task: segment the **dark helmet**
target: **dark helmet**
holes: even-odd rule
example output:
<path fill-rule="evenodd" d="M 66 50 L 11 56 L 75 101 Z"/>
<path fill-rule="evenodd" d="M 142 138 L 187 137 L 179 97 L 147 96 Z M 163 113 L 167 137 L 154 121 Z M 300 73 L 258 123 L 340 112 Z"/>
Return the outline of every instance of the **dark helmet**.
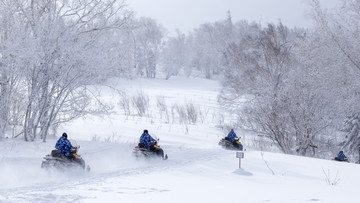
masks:
<path fill-rule="evenodd" d="M 67 138 L 67 134 L 65 132 L 61 135 L 66 138 Z"/>
<path fill-rule="evenodd" d="M 144 133 L 148 133 L 148 129 L 147 131 L 145 128 Z"/>

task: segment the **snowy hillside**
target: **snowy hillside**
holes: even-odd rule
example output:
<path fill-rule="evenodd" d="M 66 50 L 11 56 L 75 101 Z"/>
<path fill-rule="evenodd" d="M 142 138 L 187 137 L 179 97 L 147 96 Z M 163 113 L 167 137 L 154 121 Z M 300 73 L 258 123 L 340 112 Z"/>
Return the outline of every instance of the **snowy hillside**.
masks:
<path fill-rule="evenodd" d="M 167 80 L 156 79 L 154 80 L 140 79 L 128 81 L 112 81 L 111 84 L 127 90 L 126 94 L 130 97 L 139 93 L 148 96 L 150 107 L 144 116 L 138 116 L 134 109 L 130 109 L 130 114 L 126 115 L 119 106 L 120 96 L 110 88 L 104 89 L 103 93 L 108 101 L 116 107 L 114 113 L 107 117 L 88 117 L 77 120 L 61 128 L 58 136 L 64 131 L 81 146 L 79 153 L 91 168 L 90 173 L 80 173 L 76 171 L 47 171 L 40 168 L 42 157 L 52 150 L 58 137 L 49 139 L 46 143 L 38 141 L 32 143 L 14 139 L 6 139 L 0 143 L 0 202 L 127 202 L 131 203 L 150 202 L 218 202 L 247 202 L 255 203 L 266 202 L 283 203 L 296 202 L 353 203 L 358 202 L 356 194 L 360 178 L 360 165 L 348 163 L 286 155 L 274 152 L 258 152 L 253 146 L 251 135 L 244 132 L 236 131 L 244 143 L 246 149 L 241 170 L 234 151 L 228 151 L 218 147 L 218 142 L 227 130 L 221 130 L 216 126 L 229 123 L 229 117 L 220 110 L 216 102 L 220 84 L 214 81 L 201 79 L 187 79 L 178 77 Z M 159 144 L 169 156 L 169 160 L 138 160 L 132 156 L 132 150 L 144 129 L 148 129 L 150 134 L 160 139 Z M 195 124 L 189 124 L 184 121 L 175 109 L 190 104 L 196 107 L 198 116 Z M 161 109 L 158 105 L 161 100 L 168 110 Z"/>

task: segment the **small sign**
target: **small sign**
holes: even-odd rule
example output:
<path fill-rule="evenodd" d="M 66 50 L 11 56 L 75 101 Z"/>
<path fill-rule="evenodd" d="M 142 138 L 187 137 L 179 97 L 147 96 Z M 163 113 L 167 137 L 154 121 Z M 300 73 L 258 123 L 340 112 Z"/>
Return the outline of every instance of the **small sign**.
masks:
<path fill-rule="evenodd" d="M 244 152 L 237 152 L 236 154 L 236 158 L 244 158 Z"/>
<path fill-rule="evenodd" d="M 241 159 L 244 158 L 244 152 L 236 152 L 236 158 L 239 158 L 239 168 L 241 168 Z"/>

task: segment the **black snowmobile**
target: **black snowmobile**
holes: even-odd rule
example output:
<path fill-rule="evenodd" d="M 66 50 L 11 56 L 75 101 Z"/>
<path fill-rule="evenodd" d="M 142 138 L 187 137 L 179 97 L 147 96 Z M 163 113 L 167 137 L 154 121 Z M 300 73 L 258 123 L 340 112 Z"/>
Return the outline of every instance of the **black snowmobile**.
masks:
<path fill-rule="evenodd" d="M 238 139 L 237 137 L 235 142 L 233 142 L 226 137 L 220 140 L 218 144 L 224 148 L 226 149 L 233 150 L 238 150 L 242 151 L 243 150 L 243 146 L 239 140 L 239 137 Z"/>
<path fill-rule="evenodd" d="M 90 171 L 90 167 L 85 165 L 85 162 L 80 155 L 77 154 L 77 152 L 80 147 L 81 146 L 76 146 L 75 149 L 69 151 L 73 156 L 73 158 L 69 158 L 64 155 L 58 150 L 56 149 L 51 151 L 51 154 L 49 154 L 45 156 L 43 162 L 42 160 L 41 168 L 50 169 L 54 169 L 63 170 L 71 168 L 79 168 L 88 171 Z"/>
<path fill-rule="evenodd" d="M 349 162 L 348 158 L 346 157 L 343 151 L 339 151 L 338 155 L 337 156 L 333 158 L 333 160 L 343 162 Z"/>
<path fill-rule="evenodd" d="M 337 157 L 336 157 L 331 160 L 333 160 L 341 162 L 348 162 L 349 164 L 349 162 L 348 158 L 346 158 L 343 160 L 341 160 Z"/>
<path fill-rule="evenodd" d="M 164 159 L 162 160 L 167 160 L 168 158 L 167 154 L 164 154 L 164 152 L 162 148 L 158 145 L 157 146 L 157 141 L 153 141 L 155 142 L 152 142 L 152 146 L 149 149 L 146 145 L 142 143 L 140 143 L 136 146 L 134 148 L 132 154 L 137 158 L 153 158 L 158 157 Z"/>

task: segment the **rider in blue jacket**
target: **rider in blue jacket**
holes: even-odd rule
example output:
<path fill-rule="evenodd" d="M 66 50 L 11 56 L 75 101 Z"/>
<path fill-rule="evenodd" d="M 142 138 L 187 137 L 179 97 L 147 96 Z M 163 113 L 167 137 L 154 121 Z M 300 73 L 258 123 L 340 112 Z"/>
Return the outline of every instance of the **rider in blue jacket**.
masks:
<path fill-rule="evenodd" d="M 344 151 L 340 151 L 337 156 L 336 158 L 335 156 L 335 160 L 340 161 L 347 161 L 348 160 L 344 153 L 342 152 Z"/>
<path fill-rule="evenodd" d="M 156 140 L 149 135 L 148 130 L 144 130 L 142 135 L 140 137 L 140 143 L 137 145 L 141 148 L 145 148 L 153 152 L 154 152 L 159 155 L 164 159 L 167 159 L 167 155 L 164 155 L 164 153 L 162 149 L 157 145 L 157 140 Z"/>
<path fill-rule="evenodd" d="M 234 141 L 238 140 L 238 138 L 236 134 L 233 129 L 231 129 L 227 136 L 227 139 L 233 142 L 236 142 Z"/>
<path fill-rule="evenodd" d="M 140 138 L 140 144 L 142 143 L 144 145 L 148 148 L 150 148 L 156 140 L 151 137 L 148 133 L 148 130 L 144 130 L 144 131 Z"/>
<path fill-rule="evenodd" d="M 67 133 L 66 135 L 65 131 L 56 143 L 55 148 L 57 149 L 63 154 L 68 157 L 71 157 L 70 150 L 75 148 L 71 145 L 71 144 L 69 140 L 67 138 Z"/>

